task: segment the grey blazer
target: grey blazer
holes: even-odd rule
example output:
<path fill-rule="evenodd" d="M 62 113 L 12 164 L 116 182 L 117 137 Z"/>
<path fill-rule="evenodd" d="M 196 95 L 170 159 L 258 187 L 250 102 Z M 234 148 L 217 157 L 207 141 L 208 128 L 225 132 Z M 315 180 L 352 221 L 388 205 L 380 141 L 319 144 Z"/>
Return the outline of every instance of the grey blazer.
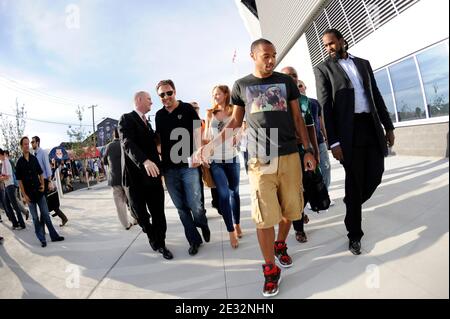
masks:
<path fill-rule="evenodd" d="M 107 145 L 103 159 L 104 164 L 109 166 L 108 175 L 108 186 L 122 186 L 122 168 L 121 161 L 122 153 L 121 155 L 122 150 L 121 145 L 119 139 L 115 139 Z"/>

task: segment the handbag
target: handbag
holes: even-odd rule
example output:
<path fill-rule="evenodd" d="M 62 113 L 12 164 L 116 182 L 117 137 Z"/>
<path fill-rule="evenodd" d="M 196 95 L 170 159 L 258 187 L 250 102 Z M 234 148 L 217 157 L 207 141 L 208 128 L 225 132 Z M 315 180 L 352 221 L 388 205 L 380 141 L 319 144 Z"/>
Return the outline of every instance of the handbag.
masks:
<path fill-rule="evenodd" d="M 214 188 L 216 187 L 211 173 L 210 168 L 206 167 L 203 165 L 201 165 L 202 178 L 203 182 L 206 186 L 210 188 Z"/>
<path fill-rule="evenodd" d="M 59 200 L 59 196 L 57 190 L 54 190 L 56 191 L 46 193 L 46 197 L 47 201 L 48 209 L 49 212 L 54 211 L 54 210 L 59 208 L 60 204 Z"/>
<path fill-rule="evenodd" d="M 304 161 L 303 163 L 304 154 L 303 150 L 300 150 L 301 165 L 303 172 L 303 176 L 302 181 L 304 192 L 304 196 L 310 204 L 311 210 L 316 212 L 328 210 L 331 202 L 327 188 L 323 181 L 323 176 L 318 165 L 315 171 L 305 171 L 304 168 Z"/>
<path fill-rule="evenodd" d="M 323 211 L 327 210 L 329 208 L 331 201 L 329 197 L 328 191 L 323 181 L 323 178 L 319 167 L 314 171 L 308 171 L 303 173 L 303 184 L 305 196 L 308 200 L 311 206 L 311 210 L 316 212 Z"/>

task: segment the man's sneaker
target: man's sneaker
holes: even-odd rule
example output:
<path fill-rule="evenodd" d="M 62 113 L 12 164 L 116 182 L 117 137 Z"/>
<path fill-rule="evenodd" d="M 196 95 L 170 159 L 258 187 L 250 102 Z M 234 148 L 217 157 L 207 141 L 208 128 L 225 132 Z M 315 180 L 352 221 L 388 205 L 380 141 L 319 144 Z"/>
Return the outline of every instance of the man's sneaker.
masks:
<path fill-rule="evenodd" d="M 281 281 L 281 269 L 275 265 L 270 263 L 271 264 L 267 264 L 263 265 L 262 264 L 265 281 L 263 289 L 263 296 L 266 297 L 272 297 L 277 295 L 279 291 L 279 285 Z"/>
<path fill-rule="evenodd" d="M 278 265 L 284 268 L 288 268 L 292 267 L 293 263 L 291 258 L 287 253 L 287 244 L 283 241 L 276 241 L 274 247 L 274 252 L 276 260 L 278 263 Z"/>

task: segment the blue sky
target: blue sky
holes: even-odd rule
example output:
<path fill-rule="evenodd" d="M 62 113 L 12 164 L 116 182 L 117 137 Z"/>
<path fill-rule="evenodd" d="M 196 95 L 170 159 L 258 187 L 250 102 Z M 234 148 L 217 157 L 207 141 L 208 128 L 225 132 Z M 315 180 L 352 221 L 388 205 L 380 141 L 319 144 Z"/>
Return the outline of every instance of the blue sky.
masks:
<path fill-rule="evenodd" d="M 96 111 L 96 123 L 103 117 L 117 118 L 132 109 L 132 97 L 135 91 L 148 90 L 152 96 L 154 104 L 151 114 L 155 114 L 161 105 L 154 88 L 159 79 L 173 79 L 177 87 L 178 98 L 187 101 L 198 101 L 203 111 L 209 106 L 212 87 L 216 84 L 227 84 L 231 86 L 237 78 L 252 72 L 253 65 L 249 55 L 250 38 L 233 0 L 152 1 L 136 0 L 125 1 L 111 0 L 52 1 L 41 0 L 0 0 L 0 112 L 11 113 L 16 97 L 25 104 L 29 119 L 41 119 L 66 123 L 76 123 L 75 109 L 77 104 L 85 105 L 98 104 Z M 26 133 L 30 135 L 40 134 L 44 148 L 50 148 L 68 139 L 66 134 L 67 126 L 41 123 L 28 120 Z M 83 123 L 91 126 L 92 120 L 90 111 L 86 108 Z M 232 63 L 234 50 L 238 50 L 236 64 Z M 48 97 L 35 91 L 46 93 L 60 98 Z"/>

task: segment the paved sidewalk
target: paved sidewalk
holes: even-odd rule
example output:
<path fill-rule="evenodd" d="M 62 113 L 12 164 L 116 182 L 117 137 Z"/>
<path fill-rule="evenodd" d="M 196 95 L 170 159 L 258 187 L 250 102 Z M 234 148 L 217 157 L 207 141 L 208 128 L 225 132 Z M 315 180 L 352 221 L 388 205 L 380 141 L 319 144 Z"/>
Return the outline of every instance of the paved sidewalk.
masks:
<path fill-rule="evenodd" d="M 188 247 L 181 223 L 167 193 L 166 197 L 168 229 L 167 234 L 167 245 L 176 257 L 173 261 L 167 261 L 152 251 L 145 236 L 137 225 L 128 231 L 121 228 L 115 212 L 111 188 L 102 183 L 90 189 L 71 192 L 62 199 L 62 209 L 71 219 L 65 228 L 59 229 L 59 219 L 53 219 L 55 226 L 67 240 L 59 243 L 49 243 L 46 248 L 40 248 L 30 219 L 27 224 L 27 230 L 13 232 L 5 215 L 0 226 L 0 235 L 6 238 L 0 249 L 0 298 L 250 298 L 263 298 L 261 294 L 263 280 L 261 268 L 261 258 L 254 227 L 250 217 L 250 203 L 249 184 L 244 172 L 241 179 L 241 212 L 244 235 L 237 250 L 230 247 L 227 233 L 220 215 L 210 206 L 210 190 L 206 189 L 208 216 L 212 234 L 210 243 L 204 244 L 197 255 L 191 258 L 187 251 Z M 353 256 L 347 249 L 348 243 L 343 222 L 345 210 L 342 200 L 344 193 L 344 172 L 338 163 L 333 162 L 331 194 L 337 205 L 321 215 L 309 211 L 310 223 L 306 226 L 309 242 L 304 244 L 296 243 L 293 231 L 288 238 L 288 247 L 295 264 L 291 269 L 282 272 L 283 280 L 278 298 L 449 298 L 449 159 L 395 156 L 387 158 L 383 183 L 369 202 L 363 208 L 363 228 L 366 234 L 362 241 L 363 255 Z"/>

